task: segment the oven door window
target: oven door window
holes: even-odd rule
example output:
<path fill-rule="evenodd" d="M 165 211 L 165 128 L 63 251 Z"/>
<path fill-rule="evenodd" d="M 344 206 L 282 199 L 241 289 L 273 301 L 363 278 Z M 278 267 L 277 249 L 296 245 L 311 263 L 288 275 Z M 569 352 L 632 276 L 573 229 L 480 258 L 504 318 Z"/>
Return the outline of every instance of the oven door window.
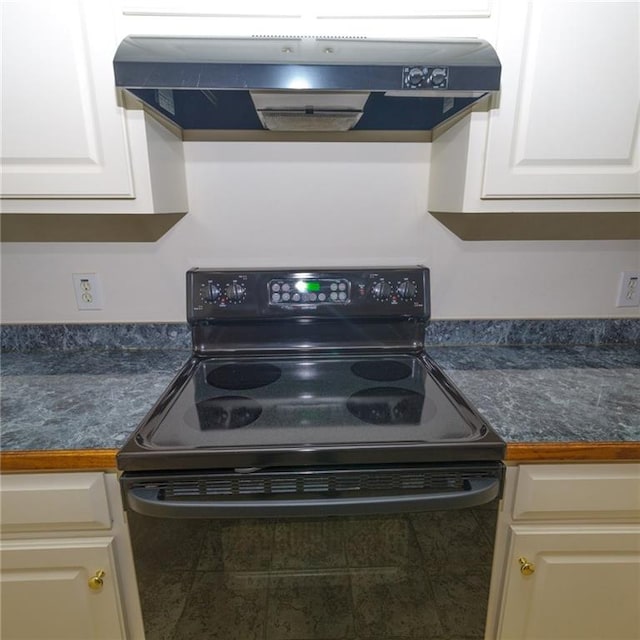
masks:
<path fill-rule="evenodd" d="M 128 512 L 147 640 L 213 638 L 246 640 L 357 639 L 405 639 L 483 638 L 497 510 L 497 500 L 476 508 L 374 516 L 273 519 L 190 519 L 156 518 Z"/>

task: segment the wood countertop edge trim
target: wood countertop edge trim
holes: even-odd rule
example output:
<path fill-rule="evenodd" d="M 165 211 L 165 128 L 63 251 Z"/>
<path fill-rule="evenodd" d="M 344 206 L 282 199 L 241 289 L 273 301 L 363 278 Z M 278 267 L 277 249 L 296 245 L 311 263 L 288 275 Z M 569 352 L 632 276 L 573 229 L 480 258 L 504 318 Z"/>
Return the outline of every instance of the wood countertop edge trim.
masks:
<path fill-rule="evenodd" d="M 84 449 L 80 450 L 34 450 L 6 451 L 0 452 L 0 472 L 12 472 L 27 471 L 32 472 L 45 471 L 96 470 L 115 471 L 117 449 Z"/>
<path fill-rule="evenodd" d="M 539 442 L 537 443 L 511 443 L 507 445 L 506 462 L 594 462 L 619 461 L 640 461 L 640 442 Z"/>
<path fill-rule="evenodd" d="M 640 442 L 543 442 L 541 443 L 512 443 L 507 445 L 506 462 L 595 462 L 618 461 L 640 461 Z M 0 453 L 0 472 L 21 472 L 87 470 L 96 470 L 115 471 L 117 449 L 98 449 L 86 450 L 47 450 L 5 451 Z"/>

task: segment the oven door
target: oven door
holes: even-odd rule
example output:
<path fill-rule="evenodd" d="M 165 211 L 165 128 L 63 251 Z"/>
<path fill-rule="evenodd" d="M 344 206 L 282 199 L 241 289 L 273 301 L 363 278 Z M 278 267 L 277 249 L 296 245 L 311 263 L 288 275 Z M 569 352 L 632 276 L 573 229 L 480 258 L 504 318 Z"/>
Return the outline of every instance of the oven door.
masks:
<path fill-rule="evenodd" d="M 209 638 L 248 640 L 323 640 L 482 639 L 484 632 L 496 520 L 502 473 L 500 464 L 382 469 L 278 472 L 140 475 L 124 474 L 123 483 L 147 640 Z"/>

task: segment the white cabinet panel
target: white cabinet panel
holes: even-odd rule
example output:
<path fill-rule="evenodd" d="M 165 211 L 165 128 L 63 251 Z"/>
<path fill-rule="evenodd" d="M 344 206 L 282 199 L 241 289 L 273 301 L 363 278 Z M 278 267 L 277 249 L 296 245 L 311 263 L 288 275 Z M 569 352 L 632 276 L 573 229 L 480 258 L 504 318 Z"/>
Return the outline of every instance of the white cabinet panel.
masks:
<path fill-rule="evenodd" d="M 399 0 L 391 4 L 379 3 L 366 3 L 359 0 L 317 0 L 301 3 L 297 0 L 273 0 L 267 3 L 256 0 L 237 0 L 232 3 L 220 0 L 185 0 L 181 3 L 174 0 L 121 0 L 122 12 L 127 15 L 165 15 L 227 17 L 298 17 L 305 15 L 323 18 L 335 17 L 388 18 L 407 17 L 457 17 L 488 16 L 491 12 L 492 0 Z"/>
<path fill-rule="evenodd" d="M 215 17 L 267 17 L 274 16 L 299 17 L 304 8 L 298 0 L 271 0 L 267 4 L 260 0 L 236 0 L 231 3 L 226 0 L 183 0 L 179 2 L 175 0 L 122 0 L 120 4 L 124 15 L 204 16 Z"/>
<path fill-rule="evenodd" d="M 517 0 L 501 4 L 498 51 L 503 63 L 502 92 L 498 111 L 492 112 L 489 124 L 482 195 L 486 198 L 589 197 L 627 197 L 640 195 L 640 2 L 578 2 L 542 0 L 534 3 Z"/>
<path fill-rule="evenodd" d="M 408 38 L 423 39 L 447 37 L 469 37 L 494 38 L 497 21 L 493 19 L 494 0 L 401 0 L 390 4 L 362 2 L 358 0 L 340 1 L 328 0 L 299 3 L 287 0 L 266 3 L 244 0 L 232 3 L 218 1 L 194 0 L 179 3 L 174 0 L 123 0 L 121 4 L 123 19 L 121 25 L 121 36 L 131 34 L 237 36 L 264 35 L 350 37 Z"/>
<path fill-rule="evenodd" d="M 513 526 L 512 547 L 507 568 L 503 606 L 503 615 L 498 636 L 500 640 L 600 640 L 636 640 L 640 635 L 640 609 L 637 605 L 640 594 L 640 526 L 621 526 L 610 525 L 574 528 L 545 526 L 529 527 Z M 535 566 L 532 575 L 522 575 L 519 558 L 525 558 Z"/>
<path fill-rule="evenodd" d="M 406 17 L 411 18 L 434 17 L 490 16 L 492 0 L 398 0 L 392 3 L 364 3 L 358 0 L 324 0 L 317 6 L 317 16 L 323 18 L 327 17 L 346 18 L 355 17 L 376 19 Z"/>
<path fill-rule="evenodd" d="M 566 520 L 593 518 L 617 518 L 621 519 L 640 518 L 640 464 L 626 463 L 613 465 L 595 464 L 582 464 L 578 466 L 562 465 L 538 465 L 521 467 L 518 476 L 516 497 L 514 502 L 513 520 L 536 520 L 560 518 Z"/>
<path fill-rule="evenodd" d="M 112 538 L 68 539 L 3 541 L 0 546 L 2 553 L 2 570 L 0 574 L 2 616 L 0 629 L 3 640 L 114 640 L 126 638 L 118 591 L 112 548 Z M 102 587 L 96 590 L 89 588 L 89 580 L 98 571 L 104 571 Z"/>
<path fill-rule="evenodd" d="M 120 5 L 122 18 L 119 22 L 119 34 L 121 38 L 131 34 L 142 35 L 211 36 L 227 36 L 231 37 L 274 34 L 283 35 L 303 35 L 307 33 L 303 18 L 307 13 L 309 5 L 291 0 L 278 0 L 267 3 L 250 0 L 242 0 L 231 3 L 218 0 L 187 0 L 181 3 L 174 0 L 121 0 Z"/>
<path fill-rule="evenodd" d="M 80 197 L 131 198 L 135 196 L 124 115 L 116 103 L 111 62 L 116 45 L 113 8 L 110 3 L 67 0 L 53 3 L 46 0 L 24 0 L 20 2 L 2 1 L 2 138 L 1 147 L 2 167 L 2 196 L 9 198 L 76 198 Z"/>
<path fill-rule="evenodd" d="M 49 474 L 22 474 L 2 476 L 0 487 L 0 505 L 1 511 L 0 526 L 3 532 L 15 531 L 46 530 L 53 531 L 74 529 L 79 530 L 110 529 L 112 524 L 103 473 L 77 473 L 61 474 L 54 478 Z"/>

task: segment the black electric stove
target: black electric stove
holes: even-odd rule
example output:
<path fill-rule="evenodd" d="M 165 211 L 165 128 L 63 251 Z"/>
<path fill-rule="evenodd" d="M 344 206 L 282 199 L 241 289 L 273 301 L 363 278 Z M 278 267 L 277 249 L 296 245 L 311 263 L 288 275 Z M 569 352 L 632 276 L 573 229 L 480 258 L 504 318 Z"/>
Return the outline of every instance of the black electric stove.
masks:
<path fill-rule="evenodd" d="M 424 351 L 423 335 L 430 313 L 429 270 L 423 267 L 269 270 L 190 270 L 187 275 L 187 317 L 192 329 L 193 355 L 117 455 L 129 507 L 151 513 L 161 506 L 182 504 L 193 518 L 216 509 L 225 514 L 224 500 L 235 516 L 245 505 L 280 505 L 279 514 L 301 514 L 319 507 L 307 500 L 314 495 L 333 514 L 354 508 L 334 482 L 358 477 L 358 493 L 368 503 L 383 497 L 384 511 L 426 493 L 460 495 L 463 502 L 493 499 L 500 493 L 505 445 Z M 243 494 L 238 485 L 222 495 L 209 481 L 241 479 L 252 488 Z M 362 475 L 379 480 L 362 483 Z M 298 499 L 305 494 L 304 510 Z M 376 482 L 383 488 L 376 494 Z"/>

